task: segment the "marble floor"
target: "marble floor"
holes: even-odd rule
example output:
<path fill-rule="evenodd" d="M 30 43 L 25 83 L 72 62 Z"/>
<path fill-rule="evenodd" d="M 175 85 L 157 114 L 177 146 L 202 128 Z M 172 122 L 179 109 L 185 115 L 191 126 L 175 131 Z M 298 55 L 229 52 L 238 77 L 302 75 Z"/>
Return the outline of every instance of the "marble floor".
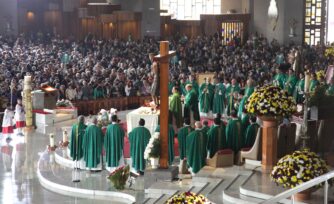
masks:
<path fill-rule="evenodd" d="M 34 132 L 26 133 L 24 136 L 12 135 L 12 139 L 8 144 L 4 137 L 0 134 L 0 144 L 1 148 L 0 161 L 0 204 L 22 203 L 45 204 L 43 203 L 54 204 L 62 203 L 69 204 L 74 204 L 78 203 L 83 204 L 98 204 L 111 203 L 116 204 L 125 203 L 115 199 L 111 200 L 108 196 L 79 196 L 73 193 L 67 193 L 60 194 L 50 191 L 43 187 L 39 181 L 37 169 L 39 170 L 40 174 L 46 177 L 49 181 L 71 187 L 92 190 L 98 190 L 110 193 L 112 190 L 106 178 L 107 171 L 95 175 L 85 171 L 80 172 L 81 182 L 77 184 L 71 183 L 72 173 L 72 169 L 62 165 L 50 163 L 50 155 L 46 151 L 46 147 L 49 142 L 49 136 Z M 139 178 L 134 186 L 129 190 L 125 192 L 135 197 L 138 203 L 163 203 L 169 198 L 176 193 L 189 190 L 207 196 L 212 202 L 228 204 L 235 203 L 261 203 L 269 194 L 269 197 L 285 190 L 277 187 L 267 179 L 270 178 L 260 173 L 255 166 L 234 166 L 226 168 L 218 168 L 204 167 L 196 176 L 192 178 L 188 175 L 179 175 L 180 180 L 169 182 L 164 181 L 156 182 L 148 188 L 144 190 L 143 177 Z M 76 120 L 55 124 L 57 125 L 51 127 L 59 142 L 63 128 L 69 128 Z M 322 199 L 323 191 L 320 189 L 315 195 L 314 200 L 308 203 L 323 203 Z M 329 203 L 334 203 L 334 190 L 332 186 L 329 191 L 330 195 Z M 121 120 L 125 122 L 126 114 L 130 111 L 125 111 L 118 114 Z M 262 199 L 253 197 L 257 192 L 261 192 Z"/>

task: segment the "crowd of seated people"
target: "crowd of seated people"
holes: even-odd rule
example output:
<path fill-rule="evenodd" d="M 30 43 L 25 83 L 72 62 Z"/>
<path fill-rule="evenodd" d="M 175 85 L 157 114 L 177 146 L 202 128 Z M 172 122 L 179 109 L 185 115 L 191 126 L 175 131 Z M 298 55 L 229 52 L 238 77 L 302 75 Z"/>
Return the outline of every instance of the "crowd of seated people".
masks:
<path fill-rule="evenodd" d="M 11 93 L 9 84 L 13 84 L 13 101 L 20 97 L 23 86 L 23 76 L 30 75 L 33 79 L 33 89 L 37 89 L 44 83 L 59 89 L 59 99 L 78 100 L 86 100 L 130 96 L 146 96 L 150 95 L 152 79 L 151 66 L 152 62 L 149 57 L 150 53 L 159 54 L 159 41 L 152 38 L 145 37 L 142 41 L 113 39 L 107 40 L 99 40 L 90 34 L 83 40 L 64 39 L 56 36 L 39 34 L 35 36 L 27 36 L 21 35 L 17 37 L 0 36 L 0 97 L 10 98 Z M 307 68 L 312 72 L 327 68 L 327 60 L 324 54 L 325 46 L 281 46 L 275 40 L 270 43 L 264 37 L 255 35 L 240 46 L 231 45 L 223 46 L 219 35 L 207 36 L 202 36 L 191 38 L 177 35 L 170 38 L 170 50 L 176 50 L 176 56 L 171 59 L 170 68 L 170 84 L 181 86 L 197 73 L 214 72 L 218 81 L 228 84 L 235 78 L 241 87 L 245 88 L 247 79 L 252 78 L 257 85 L 272 83 L 273 77 L 277 74 L 276 70 L 282 64 L 290 62 L 291 52 L 300 52 L 300 61 L 304 65 L 301 69 Z"/>

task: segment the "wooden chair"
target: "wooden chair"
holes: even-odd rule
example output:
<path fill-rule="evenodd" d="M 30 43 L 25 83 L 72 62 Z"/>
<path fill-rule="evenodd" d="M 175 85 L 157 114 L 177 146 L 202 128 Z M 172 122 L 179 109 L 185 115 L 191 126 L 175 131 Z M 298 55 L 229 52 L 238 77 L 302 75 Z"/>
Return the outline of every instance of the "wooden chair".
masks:
<path fill-rule="evenodd" d="M 241 149 L 241 150 L 238 155 L 240 164 L 243 163 L 244 159 L 257 160 L 261 160 L 262 146 L 262 128 L 259 128 L 257 134 L 254 144 L 251 148 L 245 148 Z"/>
<path fill-rule="evenodd" d="M 229 149 L 224 149 L 215 153 L 215 155 L 211 158 L 207 159 L 207 162 L 206 160 L 207 165 L 215 168 L 220 167 L 233 166 L 234 162 L 234 154 L 233 150 Z"/>
<path fill-rule="evenodd" d="M 288 126 L 284 125 L 279 126 L 278 131 L 278 138 L 277 151 L 277 155 L 278 159 L 281 158 L 286 155 L 292 153 L 295 149 L 296 128 L 296 124 L 293 124 L 293 123 L 289 125 Z"/>

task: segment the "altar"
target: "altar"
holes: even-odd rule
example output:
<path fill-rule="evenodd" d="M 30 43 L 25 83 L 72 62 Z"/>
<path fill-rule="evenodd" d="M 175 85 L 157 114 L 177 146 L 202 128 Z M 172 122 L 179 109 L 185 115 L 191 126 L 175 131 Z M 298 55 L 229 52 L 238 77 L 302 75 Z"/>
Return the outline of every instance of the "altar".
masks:
<path fill-rule="evenodd" d="M 135 127 L 138 127 L 138 123 L 140 119 L 141 118 L 145 120 L 145 127 L 149 130 L 151 134 L 153 134 L 158 124 L 159 120 L 160 111 L 159 110 L 155 111 L 152 111 L 150 107 L 141 107 L 137 109 L 136 109 L 127 114 L 126 118 L 127 124 L 127 130 L 129 134 Z"/>

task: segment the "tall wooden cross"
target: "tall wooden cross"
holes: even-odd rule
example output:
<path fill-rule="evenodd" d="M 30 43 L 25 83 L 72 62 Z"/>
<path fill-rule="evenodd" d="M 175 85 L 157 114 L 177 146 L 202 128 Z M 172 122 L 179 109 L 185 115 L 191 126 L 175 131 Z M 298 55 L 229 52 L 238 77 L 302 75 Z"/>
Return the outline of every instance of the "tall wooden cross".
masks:
<path fill-rule="evenodd" d="M 169 42 L 167 41 L 160 41 L 160 54 L 154 57 L 155 60 L 159 62 L 160 82 L 160 138 L 161 151 L 160 160 L 160 168 L 165 169 L 169 168 L 168 167 L 168 126 L 169 120 L 168 122 L 169 116 L 169 93 L 168 89 L 169 77 L 169 58 L 174 55 L 175 55 L 175 51 L 169 51 Z"/>

